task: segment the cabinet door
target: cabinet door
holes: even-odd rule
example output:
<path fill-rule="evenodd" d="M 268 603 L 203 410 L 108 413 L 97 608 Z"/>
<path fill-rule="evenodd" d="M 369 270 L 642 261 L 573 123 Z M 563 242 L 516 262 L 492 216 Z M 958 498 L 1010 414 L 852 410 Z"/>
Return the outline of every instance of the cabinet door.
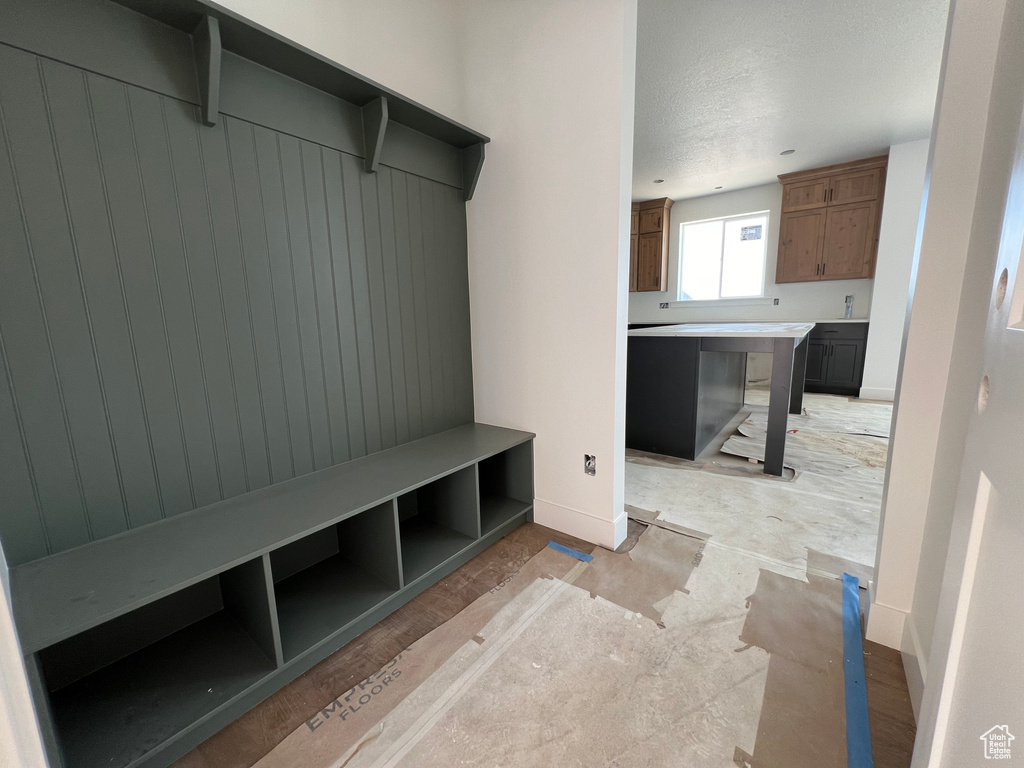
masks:
<path fill-rule="evenodd" d="M 805 385 L 821 385 L 825 383 L 827 376 L 828 353 L 830 342 L 808 339 L 807 358 Z"/>
<path fill-rule="evenodd" d="M 821 267 L 821 259 L 824 246 L 827 215 L 828 208 L 819 209 L 785 214 L 781 216 L 776 283 L 807 281 L 817 280 Z"/>
<path fill-rule="evenodd" d="M 640 234 L 661 232 L 663 227 L 664 213 L 664 208 L 659 207 L 639 211 L 639 232 Z"/>
<path fill-rule="evenodd" d="M 631 231 L 632 236 L 638 234 L 639 230 L 639 211 L 638 207 L 634 205 L 631 209 L 631 217 L 630 219 Z"/>
<path fill-rule="evenodd" d="M 632 234 L 630 238 L 630 254 L 629 291 L 633 292 L 637 290 L 637 268 L 638 234 Z"/>
<path fill-rule="evenodd" d="M 827 366 L 827 384 L 840 390 L 845 389 L 853 390 L 860 387 L 863 371 L 863 362 L 865 342 L 860 340 L 835 340 L 828 342 L 829 348 Z"/>
<path fill-rule="evenodd" d="M 879 197 L 882 174 L 880 167 L 833 176 L 830 180 L 828 205 L 836 205 L 873 200 Z"/>
<path fill-rule="evenodd" d="M 827 211 L 827 223 L 821 269 L 821 279 L 830 280 L 868 278 L 873 277 L 877 244 L 877 201 L 872 201 L 829 207 Z"/>
<path fill-rule="evenodd" d="M 818 178 L 810 180 L 786 183 L 783 187 L 782 212 L 788 212 L 816 208 L 826 205 L 829 188 L 829 178 Z"/>
<path fill-rule="evenodd" d="M 638 238 L 637 259 L 637 282 L 636 291 L 663 291 L 662 283 L 663 275 L 663 258 L 662 233 L 658 233 L 640 234 Z"/>

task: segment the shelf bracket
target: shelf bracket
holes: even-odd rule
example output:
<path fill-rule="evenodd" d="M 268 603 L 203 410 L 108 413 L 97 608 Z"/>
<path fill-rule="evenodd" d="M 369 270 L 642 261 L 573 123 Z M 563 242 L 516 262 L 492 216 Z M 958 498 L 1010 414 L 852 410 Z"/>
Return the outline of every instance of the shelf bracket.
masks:
<path fill-rule="evenodd" d="M 365 169 L 367 173 L 375 173 L 380 161 L 388 119 L 388 106 L 386 97 L 381 96 L 368 103 L 361 108 L 364 138 Z"/>
<path fill-rule="evenodd" d="M 461 150 L 463 195 L 465 201 L 472 200 L 485 158 L 484 142 L 480 142 L 466 147 Z"/>
<path fill-rule="evenodd" d="M 193 45 L 199 82 L 203 124 L 209 127 L 215 126 L 219 118 L 219 96 L 221 80 L 221 65 L 222 51 L 219 22 L 217 18 L 206 14 L 193 32 Z"/>

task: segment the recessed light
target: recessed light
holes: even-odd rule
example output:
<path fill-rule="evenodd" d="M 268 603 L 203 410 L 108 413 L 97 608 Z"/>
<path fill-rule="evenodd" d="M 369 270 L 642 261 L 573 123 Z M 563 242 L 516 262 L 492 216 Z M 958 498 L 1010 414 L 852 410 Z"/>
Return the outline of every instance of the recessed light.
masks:
<path fill-rule="evenodd" d="M 793 154 L 797 150 L 793 149 L 788 149 L 781 152 L 780 155 L 784 156 Z"/>
<path fill-rule="evenodd" d="M 721 186 L 717 186 L 713 189 L 718 190 L 720 190 L 724 188 Z"/>
<path fill-rule="evenodd" d="M 663 179 L 656 179 L 652 181 L 654 182 L 652 183 L 659 184 L 664 183 L 665 180 Z"/>

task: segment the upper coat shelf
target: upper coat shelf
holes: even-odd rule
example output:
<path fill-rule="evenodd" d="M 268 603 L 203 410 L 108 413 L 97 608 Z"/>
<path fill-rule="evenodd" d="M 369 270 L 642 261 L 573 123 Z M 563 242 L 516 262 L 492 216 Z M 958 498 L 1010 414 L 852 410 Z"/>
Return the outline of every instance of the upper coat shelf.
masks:
<path fill-rule="evenodd" d="M 227 51 L 362 108 L 366 172 L 376 172 L 389 120 L 393 121 L 461 150 L 463 199 L 472 199 L 484 160 L 484 145 L 490 141 L 488 137 L 444 116 L 233 12 L 207 0 L 112 0 L 114 2 L 192 36 L 196 55 L 204 122 L 209 126 L 217 122 L 220 81 L 220 55 Z"/>
<path fill-rule="evenodd" d="M 221 43 L 223 49 L 361 107 L 383 96 L 387 99 L 389 118 L 460 149 L 476 144 L 490 142 L 488 137 L 407 98 L 316 53 L 214 3 L 203 0 L 113 0 L 119 4 L 192 35 L 207 14 L 219 22 Z"/>

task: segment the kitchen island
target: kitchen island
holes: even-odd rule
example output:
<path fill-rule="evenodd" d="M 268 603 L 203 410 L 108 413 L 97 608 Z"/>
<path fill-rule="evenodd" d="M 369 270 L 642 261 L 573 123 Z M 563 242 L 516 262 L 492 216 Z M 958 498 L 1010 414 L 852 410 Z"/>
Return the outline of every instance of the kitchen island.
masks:
<path fill-rule="evenodd" d="M 746 352 L 771 352 L 773 358 L 764 473 L 782 476 L 788 413 L 801 413 L 807 349 L 806 337 L 815 323 L 718 323 L 669 325 L 630 329 L 627 363 L 626 447 L 693 460 L 742 408 L 746 374 Z"/>

